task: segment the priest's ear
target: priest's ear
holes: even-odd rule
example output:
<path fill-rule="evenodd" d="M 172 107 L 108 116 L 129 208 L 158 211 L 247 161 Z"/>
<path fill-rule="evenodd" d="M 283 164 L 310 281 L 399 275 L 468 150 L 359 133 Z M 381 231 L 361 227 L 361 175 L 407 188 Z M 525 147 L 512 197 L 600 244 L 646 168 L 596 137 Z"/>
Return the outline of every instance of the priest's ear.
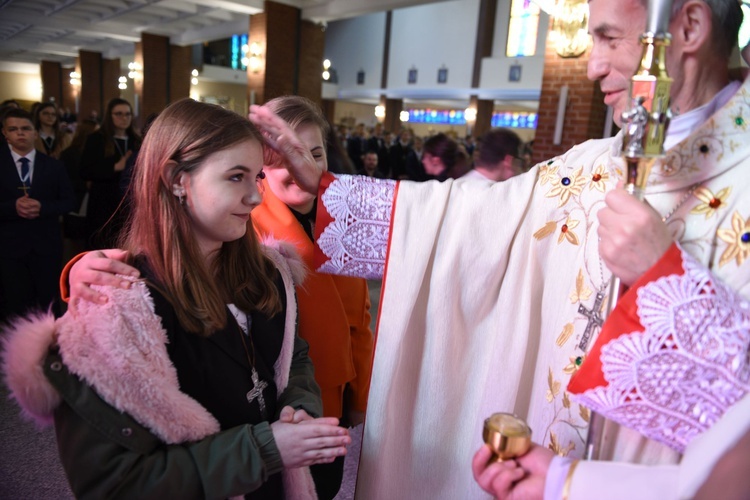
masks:
<path fill-rule="evenodd" d="M 715 55 L 719 53 L 717 49 L 715 40 L 719 38 L 715 32 L 712 22 L 712 10 L 708 3 L 702 0 L 687 0 L 673 18 L 670 24 L 670 31 L 672 35 L 672 46 L 681 53 L 695 55 L 701 52 L 712 51 Z"/>

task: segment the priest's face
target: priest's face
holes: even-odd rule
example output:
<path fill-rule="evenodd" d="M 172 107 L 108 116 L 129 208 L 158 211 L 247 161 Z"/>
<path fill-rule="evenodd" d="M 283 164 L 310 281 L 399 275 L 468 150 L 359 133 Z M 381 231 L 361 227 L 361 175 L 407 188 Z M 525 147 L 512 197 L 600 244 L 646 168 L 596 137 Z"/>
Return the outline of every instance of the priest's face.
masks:
<path fill-rule="evenodd" d="M 642 47 L 639 39 L 645 28 L 647 16 L 646 8 L 640 0 L 590 0 L 589 31 L 593 39 L 593 45 L 588 64 L 588 79 L 599 80 L 605 104 L 613 107 L 615 122 L 621 126 L 621 113 L 629 108 L 629 91 L 630 79 L 638 67 L 641 59 Z"/>

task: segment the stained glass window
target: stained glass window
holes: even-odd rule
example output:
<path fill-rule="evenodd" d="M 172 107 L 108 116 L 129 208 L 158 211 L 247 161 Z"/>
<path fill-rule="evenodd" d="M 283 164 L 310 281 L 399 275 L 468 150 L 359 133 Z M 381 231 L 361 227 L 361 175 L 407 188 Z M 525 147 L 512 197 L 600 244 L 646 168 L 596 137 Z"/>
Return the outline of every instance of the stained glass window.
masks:
<path fill-rule="evenodd" d="M 536 50 L 540 13 L 540 9 L 538 5 L 529 0 L 511 0 L 511 9 L 506 50 L 507 57 L 514 57 L 531 56 L 535 55 Z"/>
<path fill-rule="evenodd" d="M 742 24 L 740 29 L 739 38 L 739 45 L 740 49 L 744 48 L 750 41 L 750 6 L 748 0 L 744 0 L 741 6 L 744 15 Z"/>
<path fill-rule="evenodd" d="M 424 109 L 410 109 L 406 111 L 408 118 L 402 121 L 410 123 L 419 123 L 449 125 L 465 125 L 466 121 L 463 110 L 446 110 Z M 529 112 L 494 112 L 491 119 L 491 127 L 522 128 L 535 129 L 537 125 L 538 114 Z"/>

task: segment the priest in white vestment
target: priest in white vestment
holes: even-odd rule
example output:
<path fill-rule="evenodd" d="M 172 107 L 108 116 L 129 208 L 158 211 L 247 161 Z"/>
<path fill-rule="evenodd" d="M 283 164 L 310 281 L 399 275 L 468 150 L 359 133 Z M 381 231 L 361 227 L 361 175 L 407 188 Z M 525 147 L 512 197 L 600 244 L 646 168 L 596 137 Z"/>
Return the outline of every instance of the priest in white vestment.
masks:
<path fill-rule="evenodd" d="M 624 165 L 620 155 L 622 136 L 586 142 L 520 176 L 501 183 L 454 181 L 419 184 L 325 175 L 322 180 L 316 230 L 321 255 L 319 271 L 384 279 L 373 374 L 357 488 L 357 498 L 485 498 L 470 474 L 471 456 L 481 443 L 482 420 L 495 411 L 503 411 L 525 416 L 537 440 L 560 455 L 580 458 L 588 429 L 589 410 L 571 399 L 565 388 L 583 359 L 582 340 L 599 330 L 593 313 L 601 310 L 612 274 L 599 258 L 596 215 L 605 195 L 622 177 Z M 645 198 L 661 215 L 676 241 L 727 285 L 747 297 L 750 291 L 750 245 L 745 240 L 750 229 L 750 145 L 747 121 L 750 117 L 750 82 L 730 81 L 727 73 L 729 48 L 718 33 L 730 39 L 726 26 L 711 25 L 711 10 L 717 2 L 730 12 L 716 20 L 731 24 L 742 17 L 736 0 L 685 1 L 678 5 L 670 27 L 675 35 L 667 64 L 675 80 L 672 107 L 678 113 L 669 130 L 667 158 L 654 166 Z M 594 39 L 588 75 L 600 80 L 607 104 L 613 105 L 617 117 L 626 108 L 628 81 L 640 59 L 639 36 L 645 24 L 645 7 L 637 0 L 592 0 L 589 27 Z M 611 445 L 602 458 L 647 463 L 677 462 L 678 452 L 626 429 L 608 430 Z M 287 131 L 261 108 L 252 108 L 251 119 L 267 131 L 269 143 L 291 160 L 303 154 Z M 313 184 L 300 169 L 296 180 L 307 187 Z"/>

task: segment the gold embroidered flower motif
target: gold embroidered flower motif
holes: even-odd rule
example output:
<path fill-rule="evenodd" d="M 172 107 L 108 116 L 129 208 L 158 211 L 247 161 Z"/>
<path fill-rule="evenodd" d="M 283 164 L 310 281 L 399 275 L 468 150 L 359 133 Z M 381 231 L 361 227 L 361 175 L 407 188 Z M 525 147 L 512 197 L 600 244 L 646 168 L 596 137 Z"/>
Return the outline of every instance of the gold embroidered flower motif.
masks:
<path fill-rule="evenodd" d="M 569 394 L 566 392 L 563 393 L 562 403 L 564 408 L 569 409 L 571 405 Z"/>
<path fill-rule="evenodd" d="M 596 189 L 601 192 L 605 192 L 606 186 L 606 182 L 610 180 L 610 175 L 603 165 L 598 165 L 592 174 L 591 179 L 589 186 L 590 190 Z"/>
<path fill-rule="evenodd" d="M 554 380 L 553 374 L 551 368 L 549 368 L 548 379 L 548 389 L 546 395 L 546 399 L 550 404 L 559 394 L 561 386 L 561 382 Z"/>
<path fill-rule="evenodd" d="M 568 218 L 565 223 L 561 226 L 560 231 L 561 231 L 557 242 L 559 244 L 565 239 L 574 245 L 578 245 L 579 241 L 577 236 L 572 230 L 579 225 L 579 221 Z"/>
<path fill-rule="evenodd" d="M 569 364 L 562 369 L 565 374 L 572 375 L 577 372 L 580 367 L 585 359 L 585 356 L 580 356 L 574 357 L 570 356 L 569 359 Z"/>
<path fill-rule="evenodd" d="M 566 456 L 575 449 L 575 444 L 571 441 L 565 448 L 560 444 L 557 437 L 554 432 L 550 432 L 550 442 L 547 447 L 556 454 L 560 456 Z"/>
<path fill-rule="evenodd" d="M 581 405 L 579 405 L 579 414 L 581 417 L 585 422 L 589 422 L 590 418 L 590 410 L 587 408 Z"/>
<path fill-rule="evenodd" d="M 538 240 L 544 239 L 554 233 L 557 227 L 557 222 L 553 221 L 549 221 L 541 228 L 534 233 L 533 237 Z"/>
<path fill-rule="evenodd" d="M 581 167 L 568 176 L 555 177 L 551 181 L 553 188 L 545 195 L 548 197 L 553 197 L 560 196 L 560 201 L 557 207 L 561 207 L 568 202 L 571 196 L 579 195 L 588 180 L 581 175 L 583 167 Z"/>
<path fill-rule="evenodd" d="M 732 216 L 732 228 L 728 229 L 722 228 L 717 231 L 717 234 L 720 239 L 728 244 L 721 257 L 719 263 L 720 268 L 732 260 L 736 261 L 737 266 L 741 265 L 750 255 L 750 218 L 745 219 L 736 211 Z"/>
<path fill-rule="evenodd" d="M 581 267 L 577 276 L 576 281 L 576 289 L 571 293 L 570 297 L 571 303 L 576 304 L 574 303 L 585 301 L 589 299 L 593 291 L 585 285 L 585 278 L 583 273 L 583 269 Z"/>
<path fill-rule="evenodd" d="M 705 218 L 707 219 L 715 214 L 719 208 L 726 204 L 728 198 L 731 192 L 731 187 L 726 187 L 722 189 L 714 195 L 708 188 L 700 187 L 694 191 L 694 195 L 702 202 L 690 211 L 691 214 L 700 214 L 705 213 Z"/>
<path fill-rule="evenodd" d="M 548 182 L 553 182 L 556 172 L 557 174 L 558 167 L 556 166 L 553 167 L 550 163 L 541 167 L 540 168 L 540 185 L 544 185 Z"/>
<path fill-rule="evenodd" d="M 574 332 L 574 325 L 571 323 L 567 323 L 563 328 L 562 332 L 558 336 L 556 340 L 556 345 L 561 348 L 568 340 Z"/>

